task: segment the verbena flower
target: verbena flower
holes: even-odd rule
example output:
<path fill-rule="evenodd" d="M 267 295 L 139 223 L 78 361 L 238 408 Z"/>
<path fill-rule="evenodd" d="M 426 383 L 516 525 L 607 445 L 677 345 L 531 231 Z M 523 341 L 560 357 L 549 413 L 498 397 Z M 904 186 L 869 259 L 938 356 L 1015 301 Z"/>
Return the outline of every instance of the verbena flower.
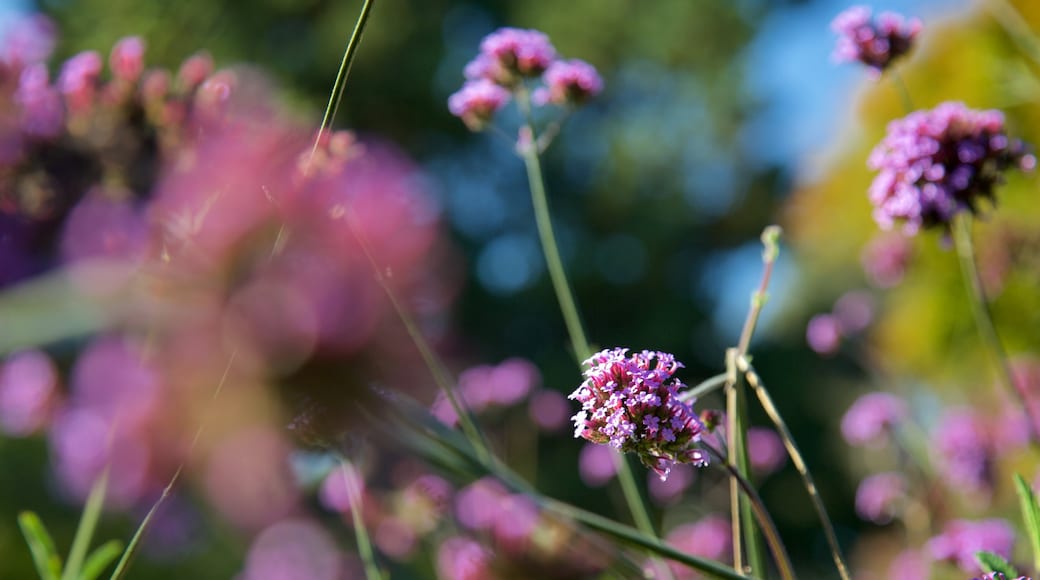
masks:
<path fill-rule="evenodd" d="M 865 395 L 856 400 L 843 417 L 841 424 L 841 430 L 846 440 L 853 445 L 862 445 L 879 443 L 885 439 L 891 430 L 905 419 L 907 412 L 905 403 L 897 396 L 882 392 L 874 392 Z"/>
<path fill-rule="evenodd" d="M 897 58 L 909 52 L 916 37 L 922 29 L 921 21 L 915 18 L 907 19 L 901 15 L 890 12 L 883 12 L 873 19 L 871 8 L 864 6 L 854 6 L 839 14 L 831 23 L 831 29 L 840 36 L 832 56 L 836 62 L 861 62 L 869 67 L 872 75 L 876 77 Z"/>
<path fill-rule="evenodd" d="M 145 43 L 140 37 L 132 36 L 121 39 L 113 46 L 109 60 L 109 66 L 114 76 L 122 81 L 133 82 L 139 78 L 144 68 L 144 61 Z"/>
<path fill-rule="evenodd" d="M 547 35 L 537 30 L 510 28 L 499 29 L 485 37 L 481 43 L 481 53 L 467 68 L 469 78 L 484 78 L 508 86 L 516 85 L 523 77 L 538 77 L 555 61 L 556 52 Z"/>
<path fill-rule="evenodd" d="M 966 572 L 976 573 L 981 572 L 975 558 L 975 554 L 980 551 L 992 552 L 1006 559 L 1010 558 L 1015 538 L 1014 530 L 1005 519 L 989 519 L 979 521 L 955 520 L 946 524 L 942 533 L 932 538 L 928 543 L 927 547 L 934 559 L 953 563 Z"/>
<path fill-rule="evenodd" d="M 636 453 L 644 464 L 654 470 L 662 479 L 666 478 L 672 465 L 677 462 L 707 465 L 708 458 L 705 452 L 692 446 L 700 441 L 703 428 L 691 406 L 678 399 L 678 390 L 686 386 L 672 375 L 682 366 L 671 354 L 654 351 L 645 351 L 628 355 L 628 349 L 615 348 L 600 351 L 586 361 L 585 381 L 569 397 L 582 403 L 582 410 L 574 415 L 575 435 L 596 443 L 609 445 L 623 452 Z"/>
<path fill-rule="evenodd" d="M 484 79 L 468 81 L 460 90 L 450 96 L 448 103 L 450 112 L 460 118 L 472 131 L 480 131 L 484 129 L 496 112 L 504 106 L 511 98 L 509 91 L 491 81 Z"/>
<path fill-rule="evenodd" d="M 1021 141 L 1010 139 L 1006 134 L 1003 114 L 995 110 L 974 110 L 959 102 L 945 102 L 930 110 L 918 111 L 889 124 L 886 136 L 871 154 L 867 165 L 879 172 L 869 189 L 870 200 L 875 207 L 874 218 L 882 228 L 888 229 L 897 223 L 903 224 L 906 234 L 915 234 L 919 229 L 937 226 L 947 227 L 957 213 L 963 211 L 978 212 L 979 199 L 994 201 L 994 187 L 1002 182 L 1003 173 L 1013 165 L 1027 172 L 1037 163 Z"/>
<path fill-rule="evenodd" d="M 87 51 L 79 54 L 66 61 L 61 71 L 57 84 L 59 89 L 66 98 L 70 109 L 80 111 L 90 107 L 94 97 L 99 76 L 103 66 L 102 57 L 95 51 Z"/>
<path fill-rule="evenodd" d="M 891 521 L 896 514 L 898 502 L 905 497 L 907 488 L 905 478 L 901 474 L 893 472 L 886 472 L 872 475 L 864 479 L 860 484 L 856 492 L 855 507 L 857 514 L 865 520 L 878 524 L 885 524 Z"/>
<path fill-rule="evenodd" d="M 542 76 L 545 86 L 535 91 L 532 97 L 533 102 L 538 105 L 553 104 L 562 106 L 575 105 L 580 105 L 601 92 L 603 88 L 603 81 L 593 66 L 579 59 L 557 61 L 551 64 Z"/>
<path fill-rule="evenodd" d="M 806 340 L 811 349 L 821 355 L 833 355 L 839 350 L 842 338 L 838 319 L 830 314 L 820 314 L 811 318 L 806 328 Z"/>
<path fill-rule="evenodd" d="M 947 411 L 941 416 L 938 426 L 932 437 L 932 449 L 944 479 L 950 486 L 961 491 L 988 493 L 992 487 L 994 454 L 992 448 L 989 429 L 991 421 L 970 408 L 956 408 Z"/>

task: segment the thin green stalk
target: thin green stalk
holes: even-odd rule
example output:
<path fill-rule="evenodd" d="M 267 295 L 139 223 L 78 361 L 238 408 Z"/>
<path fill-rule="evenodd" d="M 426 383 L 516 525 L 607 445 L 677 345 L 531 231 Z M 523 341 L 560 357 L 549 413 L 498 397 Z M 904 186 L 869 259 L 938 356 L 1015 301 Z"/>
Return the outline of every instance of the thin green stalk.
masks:
<path fill-rule="evenodd" d="M 774 424 L 795 467 L 799 473 L 823 528 L 834 561 L 842 580 L 850 580 L 849 571 L 844 561 L 834 528 L 809 470 L 786 424 L 774 403 L 764 384 L 745 356 L 736 357 L 736 366 L 743 374 L 748 384 L 756 394 L 763 408 Z"/>
<path fill-rule="evenodd" d="M 1028 418 L 1028 426 L 1031 443 L 1035 446 L 1040 445 L 1040 440 L 1036 430 L 1038 425 L 1034 411 L 1020 390 L 1016 387 L 1007 356 L 993 321 L 982 280 L 977 267 L 972 237 L 972 219 L 970 214 L 964 212 L 954 223 L 953 233 L 964 281 L 969 293 L 969 301 L 981 339 L 991 358 L 991 362 L 996 368 L 999 382 L 1004 389 L 1012 394 L 1020 405 Z"/>
<path fill-rule="evenodd" d="M 1012 41 L 1016 44 L 1020 51 L 1036 63 L 1040 65 L 1040 43 L 1031 29 L 1029 24 L 1012 4 L 1006 0 L 989 0 L 983 3 L 990 11 L 996 20 L 1005 30 Z"/>
<path fill-rule="evenodd" d="M 894 85 L 899 95 L 903 105 L 907 113 L 914 112 L 915 108 L 909 89 L 903 77 L 897 71 L 893 71 L 890 73 Z"/>
<path fill-rule="evenodd" d="M 758 288 L 752 293 L 750 307 L 741 332 L 737 348 L 727 351 L 727 369 L 726 396 L 727 402 L 726 425 L 729 464 L 746 480 L 750 473 L 746 436 L 746 405 L 743 399 L 743 390 L 735 368 L 736 358 L 746 354 L 761 314 L 768 297 L 767 293 L 774 266 L 779 253 L 778 241 L 781 231 L 778 226 L 772 225 L 764 228 L 761 238 L 763 245 L 762 259 L 764 267 Z M 742 542 L 746 541 L 748 563 L 753 570 L 760 569 L 765 565 L 760 540 L 754 528 L 754 521 L 750 505 L 740 500 L 739 483 L 735 478 L 730 480 L 730 506 L 732 526 L 734 563 L 742 562 L 743 552 Z"/>
<path fill-rule="evenodd" d="M 81 572 L 82 567 L 99 520 L 107 491 L 109 468 L 106 466 L 94 484 L 89 494 L 75 534 L 68 558 L 62 576 L 62 580 L 78 580 Z"/>
<path fill-rule="evenodd" d="M 722 466 L 728 473 L 732 481 L 736 481 L 740 490 L 744 495 L 751 507 L 758 525 L 762 530 L 781 576 L 785 580 L 794 578 L 793 567 L 785 546 L 775 525 L 761 497 L 748 480 L 733 466 L 728 457 L 709 445 L 703 445 L 716 459 L 718 464 Z M 765 568 L 760 565 L 760 571 L 764 574 Z"/>
<path fill-rule="evenodd" d="M 351 513 L 358 552 L 364 567 L 366 580 L 383 580 L 384 576 L 378 567 L 372 546 L 363 517 L 363 502 L 362 493 L 356 484 L 355 478 L 351 475 L 348 462 L 345 457 L 339 456 L 340 467 L 346 488 L 351 509 Z"/>
<path fill-rule="evenodd" d="M 517 95 L 517 101 L 525 119 L 518 150 L 525 163 L 538 232 L 550 277 L 568 332 L 574 354 L 580 366 L 592 353 L 559 251 L 552 225 L 546 190 L 539 157 L 538 142 L 531 119 L 529 96 L 522 88 Z M 620 456 L 615 462 L 618 468 L 618 479 L 627 504 L 638 529 L 649 535 L 657 536 L 628 461 Z"/>
<path fill-rule="evenodd" d="M 691 388 L 688 389 L 679 394 L 679 400 L 686 403 L 693 401 L 709 394 L 725 386 L 729 377 L 728 373 L 721 373 L 705 380 Z"/>

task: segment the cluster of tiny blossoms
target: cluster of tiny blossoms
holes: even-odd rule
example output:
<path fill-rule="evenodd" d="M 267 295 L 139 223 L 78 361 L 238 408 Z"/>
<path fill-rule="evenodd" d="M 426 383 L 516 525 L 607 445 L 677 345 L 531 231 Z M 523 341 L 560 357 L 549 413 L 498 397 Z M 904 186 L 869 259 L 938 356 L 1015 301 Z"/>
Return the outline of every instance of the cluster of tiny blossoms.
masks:
<path fill-rule="evenodd" d="M 869 67 L 873 77 L 879 77 L 883 70 L 889 66 L 893 60 L 909 52 L 916 37 L 922 29 L 922 24 L 917 18 L 907 20 L 901 15 L 890 12 L 883 12 L 873 19 L 871 8 L 864 6 L 854 6 L 839 14 L 832 22 L 831 29 L 840 36 L 832 56 L 836 62 L 861 62 Z"/>
<path fill-rule="evenodd" d="M 1036 160 L 1020 141 L 1011 139 L 1006 134 L 1003 114 L 996 110 L 973 110 L 958 102 L 945 102 L 930 110 L 918 111 L 889 124 L 886 137 L 873 151 L 867 164 L 879 172 L 868 191 L 874 208 L 874 219 L 887 230 L 895 223 L 902 223 L 907 234 L 915 234 L 919 229 L 937 226 L 946 227 L 959 211 L 977 212 L 980 197 L 994 202 L 994 187 L 1002 181 L 1002 173 L 1013 165 L 1027 172 L 1035 167 Z"/>
<path fill-rule="evenodd" d="M 547 35 L 538 31 L 513 28 L 502 28 L 488 35 L 481 43 L 480 52 L 463 70 L 467 81 L 459 91 L 450 96 L 448 103 L 450 112 L 461 119 L 473 131 L 483 130 L 495 114 L 519 92 L 527 93 L 526 80 L 540 78 L 543 84 L 531 94 L 531 102 L 540 106 L 551 104 L 563 107 L 579 106 L 602 90 L 603 83 L 595 68 L 582 60 L 558 60 L 556 52 Z"/>
<path fill-rule="evenodd" d="M 707 454 L 695 447 L 704 429 L 690 405 L 680 400 L 677 394 L 686 385 L 672 376 L 682 365 L 671 354 L 653 351 L 628 354 L 628 349 L 615 348 L 601 351 L 584 362 L 590 367 L 584 372 L 585 380 L 569 397 L 582 403 L 582 410 L 574 415 L 575 435 L 599 444 L 608 444 L 623 452 L 636 453 L 644 464 L 654 470 L 664 481 L 674 463 L 689 463 L 701 466 L 708 464 Z"/>

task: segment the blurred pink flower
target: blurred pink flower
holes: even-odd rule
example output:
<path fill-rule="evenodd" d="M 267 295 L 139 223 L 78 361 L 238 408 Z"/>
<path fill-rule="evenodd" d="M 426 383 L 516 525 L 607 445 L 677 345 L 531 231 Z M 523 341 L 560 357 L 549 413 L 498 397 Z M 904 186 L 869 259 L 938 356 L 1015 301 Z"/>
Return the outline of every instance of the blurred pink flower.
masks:
<path fill-rule="evenodd" d="M 474 530 L 486 530 L 495 525 L 501 504 L 504 498 L 508 496 L 508 492 L 502 484 L 491 478 L 483 478 L 461 489 L 455 497 L 455 513 L 459 523 L 465 527 Z"/>
<path fill-rule="evenodd" d="M 728 561 L 731 551 L 732 541 L 731 528 L 728 520 L 718 516 L 709 515 L 693 523 L 680 525 L 669 532 L 665 538 L 668 543 L 689 554 L 711 560 Z M 670 562 L 669 567 L 677 580 L 700 578 L 700 574 L 682 565 Z"/>
<path fill-rule="evenodd" d="M 780 437 L 773 429 L 757 427 L 753 427 L 747 430 L 747 440 L 749 459 L 753 470 L 760 475 L 767 475 L 779 470 L 787 461 L 787 452 Z"/>
<path fill-rule="evenodd" d="M 878 288 L 890 288 L 896 286 L 902 281 L 911 258 L 912 248 L 912 241 L 899 233 L 883 232 L 875 236 L 864 248 L 861 257 L 861 263 L 869 281 Z"/>
<path fill-rule="evenodd" d="M 841 336 L 849 337 L 860 333 L 871 324 L 874 314 L 874 302 L 872 297 L 868 292 L 860 290 L 845 293 L 836 301 L 833 310 L 833 314 L 837 321 Z"/>
<path fill-rule="evenodd" d="M 277 522 L 266 528 L 255 538 L 246 558 L 242 580 L 342 580 L 344 571 L 344 562 L 333 538 L 318 524 L 308 520 L 292 519 Z"/>
<path fill-rule="evenodd" d="M 811 349 L 819 354 L 828 356 L 836 353 L 840 347 L 842 338 L 838 319 L 830 314 L 818 314 L 811 318 L 806 328 L 806 340 Z"/>
<path fill-rule="evenodd" d="M 932 538 L 927 545 L 927 549 L 935 560 L 946 561 L 956 564 L 962 571 L 975 574 L 981 572 L 974 555 L 980 551 L 992 552 L 1006 559 L 1011 559 L 1015 538 L 1014 528 L 1004 519 L 988 519 L 975 521 L 963 520 L 956 520 L 946 523 L 942 533 Z"/>
<path fill-rule="evenodd" d="M 889 393 L 881 392 L 875 392 L 866 394 L 857 399 L 844 415 L 841 422 L 841 430 L 847 442 L 852 445 L 876 445 L 887 441 L 890 431 L 906 419 L 908 412 L 905 402 L 897 396 Z"/>
<path fill-rule="evenodd" d="M 255 427 L 234 433 L 220 441 L 210 455 L 205 475 L 205 489 L 211 502 L 221 514 L 238 527 L 248 530 L 255 530 L 265 527 L 294 512 L 298 506 L 299 492 L 291 474 L 287 458 L 289 447 L 279 432 L 271 428 Z"/>
<path fill-rule="evenodd" d="M 144 69 L 144 60 L 145 44 L 142 38 L 135 36 L 121 38 L 113 47 L 110 56 L 109 65 L 113 75 L 120 80 L 128 82 L 136 82 Z"/>
<path fill-rule="evenodd" d="M 437 571 L 439 580 L 491 580 L 493 576 L 491 566 L 492 557 L 490 552 L 476 541 L 465 537 L 457 536 L 446 539 L 439 545 L 437 552 Z"/>
<path fill-rule="evenodd" d="M 857 514 L 865 520 L 878 524 L 885 524 L 891 522 L 898 512 L 899 504 L 906 495 L 907 485 L 905 478 L 902 474 L 891 472 L 886 472 L 869 476 L 860 483 L 856 493 L 855 505 Z"/>
<path fill-rule="evenodd" d="M 582 481 L 590 487 L 601 487 L 613 479 L 617 471 L 615 452 L 611 447 L 594 444 L 587 444 L 582 449 L 579 455 L 579 471 Z"/>
<path fill-rule="evenodd" d="M 49 424 L 58 401 L 59 376 L 54 364 L 46 353 L 38 350 L 24 350 L 11 355 L 0 365 L 0 430 L 12 436 L 23 437 L 37 432 Z"/>
<path fill-rule="evenodd" d="M 553 433 L 563 430 L 569 423 L 571 413 L 570 406 L 565 397 L 560 392 L 549 390 L 540 390 L 529 400 L 528 415 L 534 424 L 546 432 Z"/>
<path fill-rule="evenodd" d="M 328 510 L 345 514 L 349 513 L 352 508 L 352 493 L 358 494 L 357 500 L 364 502 L 365 490 L 365 481 L 353 465 L 336 467 L 325 478 L 319 490 L 318 496 L 321 504 Z M 348 487 L 353 485 L 353 491 Z"/>
<path fill-rule="evenodd" d="M 647 485 L 650 497 L 659 505 L 669 505 L 678 501 L 696 478 L 696 472 L 692 466 L 685 464 L 676 464 L 670 474 L 668 479 L 663 481 L 655 474 L 648 474 Z"/>

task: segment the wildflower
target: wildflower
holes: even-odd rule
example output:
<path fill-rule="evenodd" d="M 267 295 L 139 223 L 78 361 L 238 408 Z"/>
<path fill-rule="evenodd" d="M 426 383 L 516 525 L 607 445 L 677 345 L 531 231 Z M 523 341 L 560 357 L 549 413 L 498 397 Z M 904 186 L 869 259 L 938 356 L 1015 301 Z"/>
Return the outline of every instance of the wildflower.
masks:
<path fill-rule="evenodd" d="M 896 396 L 888 393 L 874 392 L 860 397 L 849 409 L 844 416 L 841 423 L 841 430 L 846 440 L 853 445 L 862 445 L 875 443 L 882 439 L 897 425 L 904 420 L 907 414 L 907 410 L 904 402 Z"/>
<path fill-rule="evenodd" d="M 786 451 L 782 441 L 777 433 L 773 430 L 768 428 L 752 427 L 747 432 L 748 457 L 752 468 L 754 472 L 763 475 L 771 474 L 781 468 L 786 461 L 787 457 Z"/>
<path fill-rule="evenodd" d="M 532 422 L 543 431 L 554 432 L 562 429 L 569 419 L 569 405 L 563 395 L 555 391 L 549 390 L 541 390 L 531 397 L 528 407 L 528 415 Z"/>
<path fill-rule="evenodd" d="M 96 51 L 85 51 L 69 59 L 63 66 L 57 82 L 59 89 L 66 98 L 70 109 L 81 111 L 89 107 L 93 100 L 96 89 L 96 84 L 103 65 L 101 57 Z"/>
<path fill-rule="evenodd" d="M 545 72 L 543 76 L 545 87 L 539 89 L 534 92 L 532 99 L 535 104 L 544 105 L 550 103 L 561 106 L 570 105 L 580 105 L 603 90 L 603 81 L 593 66 L 578 59 L 563 61 L 557 61 L 551 64 Z"/>
<path fill-rule="evenodd" d="M 840 297 L 835 303 L 833 310 L 833 315 L 837 320 L 840 333 L 844 336 L 852 336 L 861 332 L 869 326 L 873 318 L 874 310 L 873 300 L 869 293 L 862 291 L 850 291 Z"/>
<path fill-rule="evenodd" d="M 61 130 L 64 118 L 64 114 L 59 93 L 49 84 L 47 66 L 39 62 L 24 68 L 20 76 L 18 87 L 14 95 L 14 99 L 21 109 L 20 121 L 22 131 L 28 135 L 40 137 L 56 137 Z"/>
<path fill-rule="evenodd" d="M 205 81 L 208 76 L 213 72 L 214 64 L 210 55 L 204 51 L 193 55 L 183 62 L 177 73 L 177 79 L 179 87 L 185 92 L 191 92 Z"/>
<path fill-rule="evenodd" d="M 889 124 L 886 137 L 873 151 L 868 162 L 871 168 L 879 171 L 869 190 L 870 200 L 875 207 L 874 218 L 883 229 L 890 229 L 895 222 L 903 223 L 905 233 L 912 235 L 922 228 L 947 225 L 959 211 L 978 212 L 978 201 L 983 198 L 994 202 L 994 187 L 1002 182 L 1002 172 L 1015 165 L 1024 171 L 1031 170 L 1037 162 L 1021 141 L 1009 139 L 1006 134 L 1002 112 L 994 110 L 973 110 L 958 102 L 945 102 L 930 110 L 918 111 Z"/>
<path fill-rule="evenodd" d="M 524 77 L 537 77 L 547 70 L 556 57 L 556 52 L 547 35 L 539 31 L 513 28 L 502 28 L 485 37 L 481 43 L 481 53 L 467 68 L 467 78 L 481 78 L 493 81 L 504 86 L 514 86 Z"/>
<path fill-rule="evenodd" d="M 121 39 L 114 46 L 110 54 L 109 65 L 114 76 L 122 81 L 135 82 L 140 76 L 144 67 L 144 57 L 145 45 L 141 37 L 134 36 Z"/>
<path fill-rule="evenodd" d="M 895 557 L 889 565 L 888 578 L 930 578 L 930 558 L 922 550 L 910 549 L 906 549 Z"/>
<path fill-rule="evenodd" d="M 590 487 L 601 487 L 614 478 L 617 472 L 617 464 L 614 456 L 615 452 L 611 448 L 598 445 L 586 444 L 579 454 L 579 474 L 583 482 Z"/>
<path fill-rule="evenodd" d="M 465 580 L 480 580 L 492 577 L 491 572 L 492 556 L 490 551 L 474 540 L 459 536 L 446 539 L 439 547 L 437 553 L 437 569 L 439 578 Z"/>
<path fill-rule="evenodd" d="M 970 408 L 951 409 L 943 414 L 932 437 L 932 448 L 937 456 L 939 466 L 947 483 L 958 489 L 979 492 L 987 492 L 991 487 L 993 455 L 992 455 L 988 429 L 989 421 Z"/>
<path fill-rule="evenodd" d="M 955 520 L 948 523 L 941 534 L 932 538 L 926 546 L 934 559 L 954 563 L 965 572 L 974 573 L 980 572 L 975 556 L 978 551 L 986 551 L 994 553 L 1006 559 L 1010 558 L 1015 538 L 1015 534 L 1010 524 L 1002 519 L 990 519 L 981 521 Z"/>
<path fill-rule="evenodd" d="M 627 356 L 628 349 L 615 348 L 601 351 L 586 361 L 585 381 L 569 397 L 582 403 L 582 410 L 572 417 L 576 427 L 575 436 L 600 444 L 608 444 L 621 451 L 636 453 L 643 463 L 665 480 L 674 462 L 707 465 L 707 454 L 692 446 L 700 441 L 703 428 L 692 408 L 678 399 L 678 390 L 686 385 L 672 376 L 681 365 L 671 354 L 649 350 Z"/>
<path fill-rule="evenodd" d="M 297 578 L 307 578 L 317 580 L 333 580 L 344 577 L 342 557 L 337 549 L 336 542 L 324 528 L 316 522 L 307 519 L 295 518 L 282 520 L 267 527 L 255 538 L 246 557 L 245 568 L 239 577 L 245 580 L 289 580 Z"/>
<path fill-rule="evenodd" d="M 861 262 L 868 279 L 876 288 L 890 288 L 899 284 L 903 279 L 911 258 L 912 248 L 910 241 L 898 234 L 887 232 L 873 238 L 864 248 L 861 255 Z"/>
<path fill-rule="evenodd" d="M 686 553 L 711 560 L 724 561 L 728 559 L 732 550 L 732 543 L 731 526 L 728 520 L 716 515 L 709 515 L 695 522 L 680 525 L 669 532 L 666 537 L 667 543 Z M 684 580 L 702 577 L 688 568 L 670 561 L 668 565 L 673 576 L 678 580 Z"/>
<path fill-rule="evenodd" d="M 480 131 L 484 129 L 496 112 L 502 108 L 510 99 L 510 92 L 498 85 L 485 79 L 469 81 L 458 91 L 450 96 L 448 103 L 450 112 L 461 119 L 471 131 Z"/>
<path fill-rule="evenodd" d="M 14 354 L 7 359 L 0 368 L 0 430 L 14 436 L 27 436 L 39 430 L 49 422 L 57 397 L 58 375 L 54 364 L 45 353 L 35 350 L 28 350 Z"/>
<path fill-rule="evenodd" d="M 838 319 L 830 314 L 820 314 L 811 318 L 806 328 L 806 340 L 811 349 L 821 355 L 833 355 L 838 351 L 841 341 L 841 334 Z"/>
<path fill-rule="evenodd" d="M 873 475 L 864 479 L 860 484 L 856 493 L 855 506 L 857 514 L 863 519 L 878 524 L 885 524 L 891 521 L 896 514 L 897 504 L 906 495 L 906 480 L 900 473 L 887 472 Z"/>
<path fill-rule="evenodd" d="M 916 37 L 922 29 L 921 21 L 915 18 L 907 20 L 901 15 L 890 12 L 880 13 L 876 20 L 872 19 L 871 9 L 865 6 L 854 6 L 839 14 L 831 23 L 831 29 L 840 36 L 832 56 L 836 62 L 847 62 L 858 61 L 868 66 L 872 75 L 876 77 L 897 58 L 909 52 Z"/>

